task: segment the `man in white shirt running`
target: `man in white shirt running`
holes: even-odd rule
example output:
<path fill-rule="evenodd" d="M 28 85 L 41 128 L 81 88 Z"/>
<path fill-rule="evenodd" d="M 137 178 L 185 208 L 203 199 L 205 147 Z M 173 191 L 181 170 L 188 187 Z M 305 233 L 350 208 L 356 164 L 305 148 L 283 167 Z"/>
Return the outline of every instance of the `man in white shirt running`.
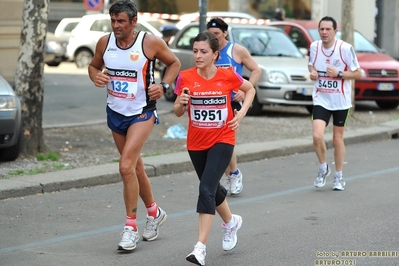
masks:
<path fill-rule="evenodd" d="M 342 170 L 345 156 L 344 133 L 345 126 L 349 117 L 350 108 L 352 107 L 352 80 L 360 78 L 362 74 L 360 68 L 354 49 L 350 44 L 335 38 L 337 31 L 337 23 L 334 18 L 326 16 L 320 20 L 318 29 L 321 40 L 313 42 L 310 47 L 310 55 L 308 68 L 310 72 L 310 78 L 315 81 L 312 97 L 313 97 L 313 112 L 312 116 L 313 134 L 313 145 L 320 164 L 318 174 L 313 184 L 319 189 L 325 185 L 327 176 L 331 173 L 331 169 L 327 163 L 326 154 L 327 149 L 324 140 L 324 131 L 329 122 L 331 116 L 333 116 L 333 137 L 335 168 L 335 172 L 333 186 L 333 190 L 344 190 L 346 184 L 343 178 Z"/>

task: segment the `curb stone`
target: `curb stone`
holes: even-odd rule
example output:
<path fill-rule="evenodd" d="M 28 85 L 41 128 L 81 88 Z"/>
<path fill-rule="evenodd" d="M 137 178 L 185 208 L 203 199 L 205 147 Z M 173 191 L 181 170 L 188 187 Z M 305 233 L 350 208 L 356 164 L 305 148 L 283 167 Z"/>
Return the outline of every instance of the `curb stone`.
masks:
<path fill-rule="evenodd" d="M 73 169 L 34 175 L 23 176 L 0 180 L 0 200 L 2 199 L 47 193 L 75 188 L 79 188 L 91 186 L 103 185 L 120 182 L 120 178 L 117 163 L 110 163 L 101 165 Z M 252 161 L 298 153 L 313 152 L 312 136 L 304 138 L 292 139 L 274 141 L 238 144 L 235 149 L 239 163 Z M 143 158 L 147 175 L 150 177 L 179 173 L 194 170 L 187 152 L 178 152 L 180 153 L 166 154 Z M 399 120 L 394 120 L 370 127 L 345 132 L 345 144 L 350 145 L 373 141 L 378 141 L 399 138 Z M 330 149 L 333 147 L 332 140 L 332 134 L 328 132 L 325 136 L 327 148 Z"/>

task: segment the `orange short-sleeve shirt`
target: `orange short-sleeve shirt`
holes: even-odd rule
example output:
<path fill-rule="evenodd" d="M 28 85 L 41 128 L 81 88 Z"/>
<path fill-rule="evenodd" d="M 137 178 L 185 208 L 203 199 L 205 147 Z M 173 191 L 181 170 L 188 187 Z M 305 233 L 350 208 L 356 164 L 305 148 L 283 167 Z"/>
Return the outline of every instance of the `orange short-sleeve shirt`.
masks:
<path fill-rule="evenodd" d="M 233 113 L 231 105 L 231 91 L 237 91 L 243 82 L 242 77 L 235 72 L 232 68 L 218 68 L 217 72 L 213 78 L 209 80 L 202 78 L 197 72 L 197 68 L 195 67 L 180 72 L 176 84 L 175 93 L 179 96 L 182 92 L 183 88 L 188 88 L 190 93 L 190 101 L 188 107 L 189 123 L 188 121 L 187 150 L 204 150 L 208 149 L 217 143 L 225 143 L 235 145 L 236 137 L 236 132 L 227 126 L 227 122 L 233 119 Z"/>

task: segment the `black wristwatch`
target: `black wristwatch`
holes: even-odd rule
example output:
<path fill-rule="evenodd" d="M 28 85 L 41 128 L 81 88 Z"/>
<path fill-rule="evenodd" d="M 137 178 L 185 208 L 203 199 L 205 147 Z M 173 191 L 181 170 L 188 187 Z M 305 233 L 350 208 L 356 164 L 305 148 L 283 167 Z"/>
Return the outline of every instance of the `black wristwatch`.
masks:
<path fill-rule="evenodd" d="M 159 83 L 162 85 L 164 93 L 166 93 L 166 92 L 169 88 L 169 84 L 168 84 L 164 82 Z"/>
<path fill-rule="evenodd" d="M 343 72 L 341 71 L 339 71 L 337 77 L 338 78 L 342 79 L 343 77 Z"/>

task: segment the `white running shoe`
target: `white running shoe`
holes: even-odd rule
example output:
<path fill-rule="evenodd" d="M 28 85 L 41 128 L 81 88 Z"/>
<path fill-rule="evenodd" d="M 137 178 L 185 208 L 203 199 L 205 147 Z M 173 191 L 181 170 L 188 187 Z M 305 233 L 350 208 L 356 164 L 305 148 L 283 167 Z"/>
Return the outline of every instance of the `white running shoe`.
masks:
<path fill-rule="evenodd" d="M 338 177 L 336 176 L 334 177 L 333 190 L 337 190 L 342 191 L 345 189 L 346 182 L 344 181 L 343 177 Z"/>
<path fill-rule="evenodd" d="M 228 228 L 226 224 L 222 223 L 223 233 L 224 231 L 223 244 L 223 249 L 226 251 L 232 250 L 236 245 L 237 243 L 237 231 L 241 228 L 242 224 L 242 216 L 232 214 L 232 219 L 234 219 L 235 223 L 234 227 Z"/>
<path fill-rule="evenodd" d="M 331 171 L 327 163 L 327 169 L 324 173 L 323 171 L 319 169 L 318 175 L 315 180 L 314 183 L 315 187 L 319 188 L 324 187 L 324 186 L 326 183 L 326 177 L 330 175 Z"/>
<path fill-rule="evenodd" d="M 136 247 L 136 245 L 139 241 L 139 236 L 138 232 L 133 230 L 129 227 L 124 227 L 124 229 L 122 233 L 121 232 L 122 237 L 121 240 L 118 245 L 118 250 L 134 250 Z"/>
<path fill-rule="evenodd" d="M 231 187 L 230 176 L 223 176 L 221 180 L 220 181 L 221 185 L 227 190 L 227 195 L 230 195 L 231 193 Z"/>
<path fill-rule="evenodd" d="M 158 206 L 159 212 L 159 213 L 158 217 L 154 219 L 152 216 L 147 215 L 147 219 L 145 228 L 142 236 L 144 241 L 151 241 L 155 240 L 158 236 L 159 232 L 159 226 L 160 226 L 166 221 L 167 215 L 165 211 L 164 211 L 159 207 Z"/>
<path fill-rule="evenodd" d="M 205 246 L 200 244 L 201 243 L 197 243 L 194 247 L 194 249 L 188 256 L 187 254 L 186 260 L 192 263 L 203 266 L 205 265 L 206 248 Z"/>
<path fill-rule="evenodd" d="M 231 184 L 231 195 L 236 195 L 240 193 L 243 189 L 242 179 L 243 177 L 242 173 L 238 168 L 238 173 L 236 176 L 235 174 L 229 175 L 229 179 Z"/>

